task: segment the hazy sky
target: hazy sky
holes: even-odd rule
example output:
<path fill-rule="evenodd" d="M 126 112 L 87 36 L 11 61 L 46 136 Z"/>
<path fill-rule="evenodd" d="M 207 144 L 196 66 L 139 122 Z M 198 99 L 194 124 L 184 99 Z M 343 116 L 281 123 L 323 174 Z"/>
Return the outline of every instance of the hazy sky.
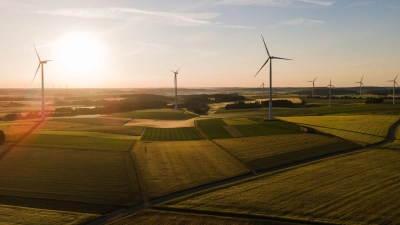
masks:
<path fill-rule="evenodd" d="M 364 85 L 369 86 L 391 86 L 387 81 L 400 74 L 400 1 L 388 0 L 375 1 L 341 0 L 174 0 L 167 1 L 155 0 L 140 1 L 134 0 L 71 0 L 65 1 L 43 0 L 0 0 L 0 26 L 1 30 L 0 73 L 2 80 L 0 87 L 40 87 L 40 71 L 32 84 L 33 77 L 39 63 L 32 44 L 36 45 L 41 58 L 55 60 L 45 65 L 45 86 L 94 87 L 173 87 L 173 74 L 169 69 L 175 70 L 183 65 L 178 76 L 178 87 L 258 87 L 263 81 L 269 86 L 269 63 L 255 79 L 255 74 L 266 60 L 267 55 L 261 38 L 263 34 L 271 55 L 294 59 L 294 61 L 274 60 L 273 65 L 273 85 L 279 87 L 298 87 L 311 86 L 306 81 L 317 77 L 316 86 L 327 86 L 331 77 L 334 86 L 353 86 L 364 74 Z"/>

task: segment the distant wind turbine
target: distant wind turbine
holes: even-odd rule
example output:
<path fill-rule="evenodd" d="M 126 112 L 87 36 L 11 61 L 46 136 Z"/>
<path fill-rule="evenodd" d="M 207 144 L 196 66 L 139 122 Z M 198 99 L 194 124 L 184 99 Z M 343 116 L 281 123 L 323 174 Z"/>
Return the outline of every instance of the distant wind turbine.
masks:
<path fill-rule="evenodd" d="M 42 93 L 41 118 L 43 122 L 45 119 L 45 111 L 44 94 L 44 67 L 43 65 L 52 60 L 41 60 L 35 46 L 33 44 L 36 53 L 39 60 L 39 64 L 34 77 L 32 81 L 32 84 L 34 80 L 40 67 L 41 67 L 41 83 Z"/>
<path fill-rule="evenodd" d="M 395 105 L 395 85 L 399 86 L 396 81 L 396 80 L 398 76 L 398 75 L 392 80 L 387 81 L 389 82 L 393 82 L 393 105 Z"/>
<path fill-rule="evenodd" d="M 326 87 L 329 87 L 329 107 L 331 107 L 331 95 L 332 97 L 331 92 L 331 88 L 334 87 L 331 83 L 331 78 L 330 80 L 330 84 Z"/>
<path fill-rule="evenodd" d="M 177 104 L 178 104 L 177 93 L 177 77 L 178 71 L 182 68 L 183 64 L 179 69 L 175 71 L 172 70 L 170 71 L 174 73 L 174 77 L 175 93 L 175 109 L 178 109 Z"/>
<path fill-rule="evenodd" d="M 312 93 L 311 97 L 313 98 L 314 96 L 314 89 L 315 83 L 314 83 L 317 78 L 317 76 L 314 80 L 310 81 L 306 80 L 309 82 L 312 82 L 312 86 L 313 84 L 312 89 Z"/>
<path fill-rule="evenodd" d="M 262 95 L 264 99 L 264 82 L 262 80 L 262 84 L 258 87 L 262 87 L 263 93 L 263 95 Z"/>
<path fill-rule="evenodd" d="M 283 58 L 272 56 L 270 56 L 269 52 L 265 43 L 265 41 L 262 35 L 261 34 L 268 56 L 268 58 L 254 77 L 256 77 L 258 74 L 267 63 L 270 59 L 271 60 L 270 65 L 270 80 L 269 97 L 269 120 L 273 120 L 272 109 L 272 59 L 293 60 L 291 59 Z"/>
<path fill-rule="evenodd" d="M 360 85 L 360 98 L 362 95 L 362 86 L 364 86 L 363 81 L 362 83 L 363 78 L 364 74 L 359 82 L 353 82 L 355 83 L 359 83 Z"/>

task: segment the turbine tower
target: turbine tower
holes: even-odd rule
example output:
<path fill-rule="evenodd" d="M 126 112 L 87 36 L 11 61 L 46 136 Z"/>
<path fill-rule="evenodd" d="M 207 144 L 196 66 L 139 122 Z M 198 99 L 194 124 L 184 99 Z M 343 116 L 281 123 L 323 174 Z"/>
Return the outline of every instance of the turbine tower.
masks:
<path fill-rule="evenodd" d="M 360 85 L 360 98 L 362 95 L 362 86 L 364 86 L 363 81 L 362 83 L 363 78 L 364 74 L 359 82 L 353 82 L 355 83 L 359 83 Z"/>
<path fill-rule="evenodd" d="M 331 107 L 331 88 L 334 87 L 331 83 L 331 78 L 330 80 L 330 84 L 326 87 L 329 87 L 329 107 Z"/>
<path fill-rule="evenodd" d="M 269 120 L 273 120 L 272 109 L 272 60 L 274 59 L 291 60 L 293 59 L 282 58 L 273 56 L 270 56 L 269 52 L 265 43 L 265 41 L 262 35 L 261 34 L 268 56 L 268 58 L 254 77 L 256 77 L 258 74 L 267 63 L 270 59 L 271 60 L 270 65 L 270 80 L 269 97 Z"/>
<path fill-rule="evenodd" d="M 42 96 L 41 113 L 41 120 L 44 121 L 45 119 L 45 111 L 44 94 L 44 67 L 43 65 L 52 60 L 41 60 L 35 46 L 33 45 L 39 61 L 39 64 L 34 77 L 32 81 L 32 84 L 34 80 L 40 67 L 41 67 L 41 80 Z"/>
<path fill-rule="evenodd" d="M 395 105 L 395 85 L 399 86 L 396 81 L 396 80 L 398 76 L 398 75 L 392 80 L 387 81 L 389 82 L 393 82 L 393 105 Z"/>
<path fill-rule="evenodd" d="M 313 84 L 312 89 L 312 93 L 311 97 L 313 98 L 314 94 L 314 85 L 315 87 L 314 83 L 317 78 L 317 76 L 314 80 L 310 81 L 307 80 L 308 82 L 312 82 L 312 86 Z"/>
<path fill-rule="evenodd" d="M 183 64 L 179 69 L 175 71 L 171 70 L 174 74 L 174 78 L 175 92 L 175 109 L 178 109 L 177 104 L 178 103 L 177 96 L 177 77 L 178 71 L 182 68 Z"/>

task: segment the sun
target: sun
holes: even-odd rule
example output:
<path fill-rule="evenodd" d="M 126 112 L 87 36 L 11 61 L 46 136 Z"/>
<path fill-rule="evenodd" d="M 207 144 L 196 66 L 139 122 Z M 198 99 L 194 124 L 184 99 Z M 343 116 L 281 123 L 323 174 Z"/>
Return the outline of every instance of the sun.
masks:
<path fill-rule="evenodd" d="M 73 33 L 66 36 L 59 41 L 59 61 L 63 64 L 63 68 L 67 70 L 70 74 L 74 76 L 79 75 L 83 75 L 96 72 L 96 68 L 100 66 L 102 58 L 103 49 L 102 45 L 96 37 L 89 33 Z"/>

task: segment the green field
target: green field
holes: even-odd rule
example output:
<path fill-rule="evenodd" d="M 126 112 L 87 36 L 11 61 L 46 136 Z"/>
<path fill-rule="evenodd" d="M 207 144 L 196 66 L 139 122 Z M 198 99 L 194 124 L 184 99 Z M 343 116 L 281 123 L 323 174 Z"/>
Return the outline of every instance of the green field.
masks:
<path fill-rule="evenodd" d="M 64 131 L 43 131 L 30 134 L 20 142 L 19 141 L 18 145 L 23 146 L 31 146 L 53 148 L 62 148 L 83 149 L 100 150 L 123 151 L 130 151 L 132 148 L 137 138 L 133 136 L 113 134 L 109 134 L 96 132 L 86 132 Z M 8 142 L 12 142 L 16 140 L 22 136 L 18 134 L 16 135 L 10 135 L 8 138 Z"/>
<path fill-rule="evenodd" d="M 293 134 L 302 133 L 300 132 L 300 128 L 301 127 L 296 124 L 283 121 L 264 121 L 263 122 L 261 118 L 256 118 L 252 119 L 247 119 L 250 121 L 254 123 L 255 124 L 244 125 L 234 125 L 234 126 L 237 130 L 243 134 L 248 137 L 259 136 L 272 135 Z M 259 125 L 258 123 L 257 125 L 255 121 L 259 122 Z"/>
<path fill-rule="evenodd" d="M 183 111 L 179 110 L 171 110 L 165 109 L 167 110 L 145 110 L 129 112 L 125 113 L 115 114 L 112 116 L 118 117 L 129 118 L 146 119 L 167 120 L 184 120 L 191 119 L 197 117 L 196 115 L 188 113 L 184 113 Z"/>
<path fill-rule="evenodd" d="M 241 215 L 255 215 L 295 219 L 304 222 L 308 221 L 341 224 L 400 224 L 400 185 L 398 181 L 400 177 L 400 152 L 389 150 L 365 150 L 365 151 L 344 155 L 307 164 L 271 173 L 254 178 L 179 198 L 162 204 L 165 207 L 189 210 L 199 210 L 209 212 L 226 212 Z"/>
<path fill-rule="evenodd" d="M 220 126 L 227 125 L 224 121 L 223 119 L 217 118 L 215 119 L 200 119 L 196 120 L 196 126 Z"/>
<path fill-rule="evenodd" d="M 325 115 L 340 114 L 344 115 L 348 114 L 353 115 L 367 115 L 371 114 L 382 115 L 398 115 L 400 108 L 400 104 L 392 105 L 391 103 L 375 104 L 339 104 L 335 104 L 335 100 L 332 100 L 333 104 L 333 107 L 322 106 L 320 107 L 314 107 L 308 108 L 318 115 Z"/>
<path fill-rule="evenodd" d="M 324 136 L 322 135 L 303 133 L 305 134 L 272 135 L 268 136 L 253 137 L 234 139 L 229 139 L 213 140 L 217 144 L 230 152 L 241 160 L 245 162 L 254 169 L 258 171 L 280 166 L 291 163 L 316 157 L 357 147 L 357 145 L 342 139 Z"/>
<path fill-rule="evenodd" d="M 61 211 L 40 209 L 3 205 L 0 204 L 0 224 L 19 224 L 42 225 L 52 225 L 57 224 L 64 225 L 77 225 L 87 223 L 99 217 L 100 215 L 80 213 L 74 212 Z"/>
<path fill-rule="evenodd" d="M 204 139 L 204 138 L 198 130 L 194 127 L 171 128 L 155 128 L 147 127 L 144 131 L 141 140 L 144 141 L 176 141 L 195 140 Z"/>
<path fill-rule="evenodd" d="M 77 127 L 73 127 L 68 129 L 64 129 L 62 130 L 73 131 L 78 131 L 97 132 L 113 134 L 117 134 L 128 135 L 139 136 L 143 133 L 144 127 L 138 126 L 116 126 L 88 125 L 90 126 Z"/>
<path fill-rule="evenodd" d="M 318 116 L 296 117 L 282 117 L 278 119 L 290 122 L 312 127 L 322 132 L 334 135 L 341 138 L 354 142 L 361 145 L 366 145 L 376 143 L 382 141 L 386 137 L 389 127 L 399 119 L 400 115 L 354 115 L 352 116 Z"/>
<path fill-rule="evenodd" d="M 125 206 L 141 203 L 141 198 L 138 183 L 136 179 L 132 158 L 129 152 L 113 151 L 100 151 L 69 149 L 16 146 L 1 159 L 0 168 L 0 196 L 16 196 L 37 199 L 45 199 L 72 202 L 78 202 L 96 204 Z M 29 201 L 23 201 L 22 204 L 29 207 Z M 7 200 L 2 197 L 0 200 L 0 204 Z M 13 202 L 8 200 L 7 205 Z M 31 202 L 37 202 L 36 199 Z M 62 206 L 63 202 L 58 204 Z"/>
<path fill-rule="evenodd" d="M 201 132 L 208 138 L 210 139 L 225 138 L 233 138 L 233 137 L 223 126 L 227 124 L 221 119 L 206 119 L 202 120 L 196 120 L 196 125 Z"/>
<path fill-rule="evenodd" d="M 71 122 L 75 123 L 94 124 L 101 125 L 116 126 L 120 126 L 130 121 L 130 119 L 122 118 L 116 118 L 100 116 L 98 117 L 80 117 L 60 118 L 52 118 L 51 121 L 53 120 L 56 121 Z"/>
<path fill-rule="evenodd" d="M 153 198 L 200 185 L 250 172 L 231 156 L 219 148 L 211 142 L 206 140 L 199 141 L 159 142 L 146 142 L 142 141 L 138 142 L 133 152 L 139 169 L 139 173 L 144 182 L 145 189 L 149 197 Z"/>

